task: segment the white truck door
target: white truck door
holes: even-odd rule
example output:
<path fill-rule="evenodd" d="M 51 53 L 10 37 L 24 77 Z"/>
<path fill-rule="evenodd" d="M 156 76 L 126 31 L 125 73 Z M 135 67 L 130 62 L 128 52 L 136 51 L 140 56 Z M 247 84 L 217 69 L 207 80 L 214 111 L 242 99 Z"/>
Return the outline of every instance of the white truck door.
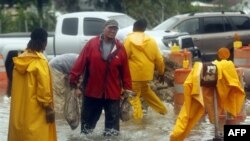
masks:
<path fill-rule="evenodd" d="M 58 22 L 63 22 L 61 23 L 57 23 L 62 26 L 58 26 L 56 30 L 55 41 L 55 51 L 57 55 L 67 53 L 79 53 L 80 51 L 79 49 L 81 45 L 79 39 L 78 32 L 80 31 L 79 28 L 79 18 L 75 17 L 68 17 L 70 18 L 65 18 Z"/>

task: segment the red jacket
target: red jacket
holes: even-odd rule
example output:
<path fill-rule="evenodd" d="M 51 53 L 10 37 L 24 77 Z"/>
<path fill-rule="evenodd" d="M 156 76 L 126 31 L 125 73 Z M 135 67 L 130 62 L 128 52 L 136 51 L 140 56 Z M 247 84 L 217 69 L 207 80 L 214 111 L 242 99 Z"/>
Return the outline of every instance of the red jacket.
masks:
<path fill-rule="evenodd" d="M 127 89 L 131 90 L 131 78 L 128 65 L 128 61 L 125 49 L 123 45 L 117 40 L 115 40 L 115 45 L 112 51 L 108 57 L 108 61 L 102 60 L 101 46 L 101 42 L 100 35 L 92 39 L 86 44 L 75 63 L 72 68 L 69 76 L 70 82 L 75 84 L 78 82 L 79 78 L 84 72 L 85 69 L 88 69 L 88 77 L 85 89 L 85 96 L 97 98 L 102 98 L 116 100 L 120 99 L 121 92 L 121 88 Z"/>

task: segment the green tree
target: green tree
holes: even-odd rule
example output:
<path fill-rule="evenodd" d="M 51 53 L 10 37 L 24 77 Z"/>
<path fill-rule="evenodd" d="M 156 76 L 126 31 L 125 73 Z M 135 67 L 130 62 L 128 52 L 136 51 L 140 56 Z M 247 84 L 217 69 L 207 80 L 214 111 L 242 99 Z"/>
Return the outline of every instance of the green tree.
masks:
<path fill-rule="evenodd" d="M 55 27 L 56 18 L 54 14 L 52 14 L 48 11 L 50 11 L 51 7 L 47 4 L 43 2 L 50 2 L 49 0 L 45 1 L 37 0 L 27 1 L 29 0 L 21 0 L 17 3 L 14 4 L 17 6 L 6 8 L 0 9 L 0 33 L 15 32 L 24 32 L 33 30 L 36 27 L 40 26 L 48 30 L 49 31 L 54 31 Z"/>
<path fill-rule="evenodd" d="M 55 8 L 59 10 L 59 11 L 68 12 L 75 12 L 80 11 L 79 4 L 79 0 L 54 0 L 55 4 Z"/>
<path fill-rule="evenodd" d="M 148 22 L 149 23 L 149 27 L 153 27 L 169 17 L 174 15 L 184 13 L 197 11 L 198 9 L 190 5 L 191 0 L 156 0 L 158 1 L 152 0 L 123 0 L 123 4 L 125 11 L 123 12 L 127 13 L 133 17 L 137 19 L 141 18 L 145 18 Z"/>

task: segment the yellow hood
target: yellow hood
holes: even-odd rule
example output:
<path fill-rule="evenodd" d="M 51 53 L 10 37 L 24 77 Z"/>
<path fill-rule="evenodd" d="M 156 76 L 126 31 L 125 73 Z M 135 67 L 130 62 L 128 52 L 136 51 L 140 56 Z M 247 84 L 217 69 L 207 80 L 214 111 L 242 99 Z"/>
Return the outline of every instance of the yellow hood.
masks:
<path fill-rule="evenodd" d="M 14 57 L 13 59 L 14 65 L 14 69 L 20 73 L 22 74 L 26 72 L 27 71 L 28 71 L 33 68 L 33 65 L 38 65 L 34 62 L 36 62 L 36 60 L 40 59 L 44 59 L 46 62 L 46 59 L 44 55 L 42 53 L 36 52 L 25 51 L 25 52 L 17 57 Z"/>
<path fill-rule="evenodd" d="M 147 42 L 151 41 L 150 40 L 150 37 L 143 32 L 132 32 L 134 33 L 130 33 L 129 36 L 131 42 L 134 46 L 135 47 L 140 50 L 143 50 L 146 46 Z"/>

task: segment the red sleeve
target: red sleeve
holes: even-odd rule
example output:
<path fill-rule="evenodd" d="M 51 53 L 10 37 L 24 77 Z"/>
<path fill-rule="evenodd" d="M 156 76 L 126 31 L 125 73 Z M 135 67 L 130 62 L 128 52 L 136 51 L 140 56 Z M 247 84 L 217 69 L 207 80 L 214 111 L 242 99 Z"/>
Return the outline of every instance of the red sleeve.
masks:
<path fill-rule="evenodd" d="M 76 61 L 72 67 L 69 75 L 69 79 L 70 83 L 77 84 L 81 75 L 82 75 L 85 69 L 85 68 L 88 58 L 89 51 L 90 45 L 89 41 L 84 47 L 78 57 Z"/>

